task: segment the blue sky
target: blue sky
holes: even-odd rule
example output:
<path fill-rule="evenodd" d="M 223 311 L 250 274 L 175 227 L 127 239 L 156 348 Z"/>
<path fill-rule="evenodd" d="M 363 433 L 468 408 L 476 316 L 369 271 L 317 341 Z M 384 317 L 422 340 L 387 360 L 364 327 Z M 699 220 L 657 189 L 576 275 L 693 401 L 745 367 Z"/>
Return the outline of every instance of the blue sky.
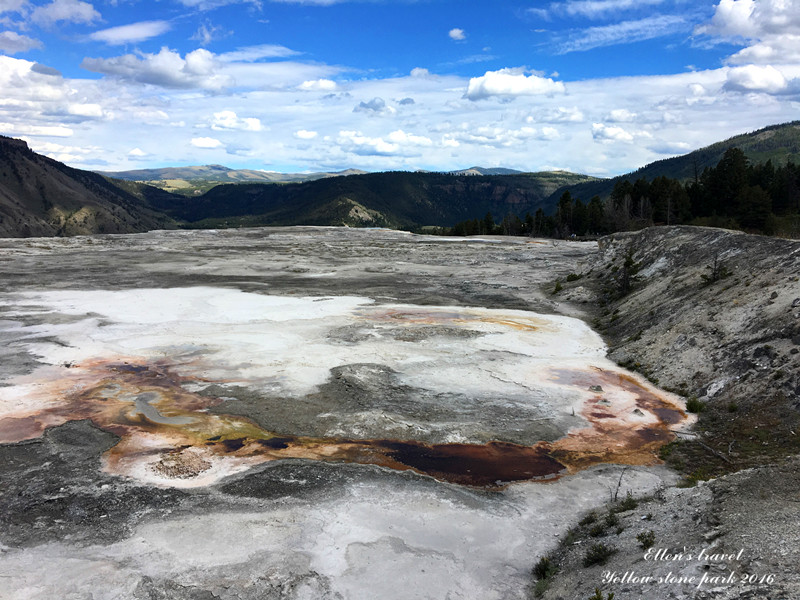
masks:
<path fill-rule="evenodd" d="M 478 165 L 532 170 L 564 169 L 604 176 L 627 172 L 652 161 L 688 151 L 745 131 L 800 118 L 800 0 L 554 0 L 550 1 L 354 0 L 0 0 L 0 133 L 26 139 L 32 148 L 77 167 L 110 170 L 207 163 L 276 171 L 421 169 L 448 170 Z"/>

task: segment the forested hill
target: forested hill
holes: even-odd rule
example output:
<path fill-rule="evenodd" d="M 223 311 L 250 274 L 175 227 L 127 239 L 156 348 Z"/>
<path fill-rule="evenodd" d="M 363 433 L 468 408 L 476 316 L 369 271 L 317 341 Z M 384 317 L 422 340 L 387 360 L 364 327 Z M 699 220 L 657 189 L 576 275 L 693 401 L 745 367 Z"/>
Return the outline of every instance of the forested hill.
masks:
<path fill-rule="evenodd" d="M 557 188 L 594 179 L 587 176 L 563 172 L 554 172 L 508 175 L 467 175 L 414 172 L 385 172 L 332 178 L 296 184 L 276 185 L 253 184 L 221 185 L 196 198 L 169 198 L 164 202 L 155 201 L 153 206 L 189 226 L 200 227 L 275 225 L 330 225 L 379 226 L 412 229 L 427 225 L 450 225 L 466 219 L 481 218 L 489 211 L 501 217 L 510 214 L 521 215 L 541 209 L 549 212 L 555 208 L 554 202 L 548 199 Z"/>
<path fill-rule="evenodd" d="M 567 188 L 573 196 L 587 201 L 596 195 L 605 198 L 610 196 L 614 188 L 618 183 L 627 179 L 632 183 L 642 178 L 651 181 L 659 177 L 666 177 L 688 183 L 700 177 L 706 168 L 714 167 L 721 161 L 727 150 L 738 147 L 752 164 L 766 163 L 770 159 L 775 167 L 784 165 L 789 161 L 800 164 L 800 120 L 788 123 L 770 126 L 757 131 L 736 136 L 678 157 L 656 161 L 628 174 L 609 179 L 599 179 L 591 182 L 567 186 L 556 191 L 550 201 L 556 201 Z"/>

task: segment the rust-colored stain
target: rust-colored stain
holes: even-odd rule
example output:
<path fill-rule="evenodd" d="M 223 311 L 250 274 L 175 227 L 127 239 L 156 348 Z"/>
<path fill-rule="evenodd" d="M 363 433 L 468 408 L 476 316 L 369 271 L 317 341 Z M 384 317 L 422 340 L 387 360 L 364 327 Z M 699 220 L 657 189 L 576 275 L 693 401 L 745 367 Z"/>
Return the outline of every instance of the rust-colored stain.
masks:
<path fill-rule="evenodd" d="M 481 445 L 457 444 L 426 444 L 414 441 L 386 440 L 333 440 L 271 433 L 245 417 L 212 414 L 205 410 L 221 401 L 187 391 L 181 385 L 197 380 L 176 376 L 167 361 L 143 362 L 134 360 L 110 362 L 98 361 L 60 369 L 60 376 L 37 385 L 30 400 L 39 401 L 39 408 L 0 419 L 0 444 L 36 438 L 47 428 L 72 420 L 88 419 L 100 428 L 120 436 L 120 441 L 103 456 L 106 471 L 163 485 L 210 484 L 224 476 L 267 461 L 291 458 L 373 464 L 399 470 L 412 470 L 450 483 L 495 489 L 516 481 L 551 480 L 597 463 L 650 464 L 658 462 L 655 451 L 674 436 L 669 428 L 685 420 L 687 415 L 665 395 L 623 373 L 600 369 L 551 371 L 553 382 L 578 388 L 586 395 L 581 413 L 590 425 L 573 431 L 557 441 L 526 446 L 496 441 Z"/>
<path fill-rule="evenodd" d="M 625 373 L 596 368 L 578 370 L 556 369 L 552 372 L 554 381 L 592 391 L 594 396 L 585 402 L 581 414 L 592 426 L 568 432 L 567 436 L 552 443 L 551 455 L 565 465 L 573 472 L 600 463 L 611 463 L 637 465 L 647 465 L 658 464 L 657 450 L 675 437 L 670 428 L 687 420 L 687 414 L 665 394 Z M 605 400 L 606 395 L 614 395 L 614 401 Z"/>

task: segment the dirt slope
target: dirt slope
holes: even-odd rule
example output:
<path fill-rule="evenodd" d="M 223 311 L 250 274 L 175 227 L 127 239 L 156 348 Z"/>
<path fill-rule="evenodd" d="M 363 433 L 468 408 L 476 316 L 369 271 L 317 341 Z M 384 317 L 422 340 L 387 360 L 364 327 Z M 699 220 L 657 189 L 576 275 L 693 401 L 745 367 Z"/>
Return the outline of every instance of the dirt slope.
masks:
<path fill-rule="evenodd" d="M 611 345 L 611 357 L 690 399 L 701 410 L 695 431 L 663 450 L 663 459 L 684 474 L 686 488 L 668 490 L 634 510 L 619 512 L 620 523 L 598 535 L 589 523 L 577 529 L 558 552 L 561 571 L 550 584 L 543 598 L 590 598 L 597 587 L 617 600 L 677 598 L 800 598 L 797 542 L 800 536 L 796 518 L 800 494 L 800 371 L 797 355 L 800 344 L 800 242 L 754 236 L 723 230 L 672 226 L 610 236 L 600 241 L 601 251 L 581 280 L 565 284 L 561 298 L 588 306 L 597 301 L 596 324 Z M 617 549 L 605 565 L 582 566 L 589 547 L 598 542 Z M 632 292 L 620 298 L 618 278 L 629 255 L 639 268 Z M 653 552 L 662 549 L 665 555 L 684 554 L 677 559 L 645 559 L 645 550 L 635 536 L 653 530 Z M 596 523 L 606 522 L 600 510 Z M 633 578 L 653 576 L 650 582 Z"/>

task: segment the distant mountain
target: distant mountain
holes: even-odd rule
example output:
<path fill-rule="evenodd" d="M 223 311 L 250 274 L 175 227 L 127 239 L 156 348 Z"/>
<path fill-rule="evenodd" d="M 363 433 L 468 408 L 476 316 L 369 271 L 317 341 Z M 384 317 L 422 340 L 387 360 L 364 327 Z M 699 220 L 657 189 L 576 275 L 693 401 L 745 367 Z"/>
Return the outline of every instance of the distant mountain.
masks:
<path fill-rule="evenodd" d="M 220 183 L 294 183 L 347 175 L 362 174 L 366 172 L 353 169 L 335 172 L 295 173 L 284 173 L 245 169 L 233 169 L 219 165 L 172 167 L 111 172 L 97 171 L 104 176 L 121 180 L 141 182 L 172 192 L 188 195 L 198 195 Z"/>
<path fill-rule="evenodd" d="M 485 216 L 488 211 L 499 219 L 508 214 L 523 215 L 541 208 L 549 211 L 554 207 L 547 199 L 553 191 L 565 185 L 594 180 L 588 176 L 562 172 L 480 176 L 414 172 L 386 172 L 324 179 L 295 184 L 277 185 L 250 184 L 220 185 L 197 197 L 153 205 L 174 218 L 196 227 L 209 227 L 251 225 L 339 225 L 414 228 L 427 225 L 451 226 L 457 222 Z"/>
<path fill-rule="evenodd" d="M 449 172 L 450 174 L 457 175 L 512 175 L 525 173 L 521 171 L 505 168 L 485 168 L 476 166 L 466 169 Z"/>
<path fill-rule="evenodd" d="M 776 164 L 784 164 L 789 160 L 800 163 L 800 121 L 770 126 L 757 131 L 736 136 L 678 157 L 656 161 L 628 174 L 609 179 L 601 179 L 573 186 L 569 185 L 556 191 L 549 200 L 555 201 L 568 188 L 573 197 L 579 197 L 585 201 L 598 194 L 602 198 L 609 196 L 618 181 L 628 179 L 632 183 L 641 178 L 652 180 L 660 176 L 664 176 L 686 182 L 701 174 L 705 168 L 716 166 L 727 150 L 734 147 L 739 147 L 753 163 L 761 163 L 771 159 Z"/>
<path fill-rule="evenodd" d="M 123 190 L 105 178 L 94 173 L 71 168 L 59 162 L 35 153 L 21 140 L 0 136 L 0 237 L 18 237 L 140 232 L 158 228 L 176 227 L 174 221 L 166 215 L 151 208 L 145 196 L 155 197 L 166 193 L 153 189 L 150 193 L 140 189 Z"/>

